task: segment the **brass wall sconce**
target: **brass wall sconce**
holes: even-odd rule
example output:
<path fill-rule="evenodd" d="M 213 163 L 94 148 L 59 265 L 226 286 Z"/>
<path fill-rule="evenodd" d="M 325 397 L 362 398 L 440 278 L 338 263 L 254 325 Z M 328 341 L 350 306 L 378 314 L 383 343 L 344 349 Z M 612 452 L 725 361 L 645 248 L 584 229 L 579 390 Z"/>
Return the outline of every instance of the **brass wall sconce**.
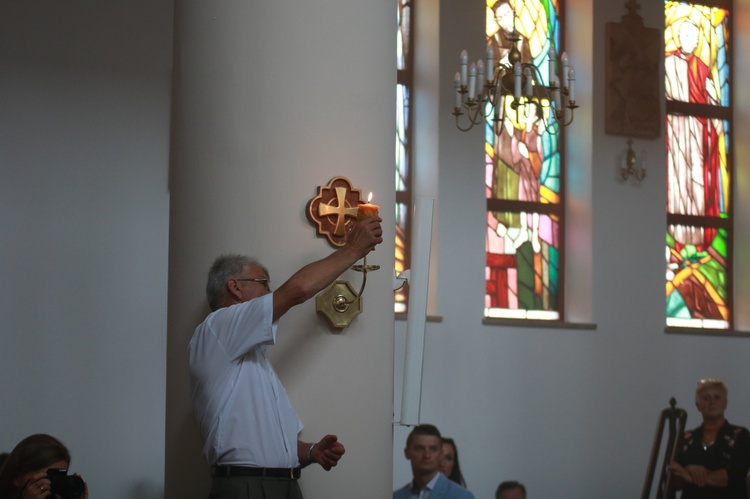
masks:
<path fill-rule="evenodd" d="M 645 167 L 636 168 L 637 158 L 632 146 L 632 139 L 628 139 L 628 148 L 625 155 L 625 166 L 620 168 L 620 175 L 623 180 L 627 180 L 632 174 L 638 181 L 642 181 L 646 176 L 646 172 Z"/>
<path fill-rule="evenodd" d="M 364 201 L 361 190 L 355 189 L 349 179 L 342 177 L 335 177 L 326 185 L 318 186 L 318 194 L 307 203 L 306 210 L 307 217 L 315 224 L 318 235 L 326 237 L 332 246 L 341 248 L 346 242 L 346 236 L 355 220 L 378 215 L 378 206 L 371 203 L 371 197 Z M 354 318 L 362 312 L 362 294 L 366 285 L 367 273 L 379 269 L 380 265 L 367 265 L 366 256 L 362 265 L 354 265 L 350 268 L 363 274 L 362 285 L 357 293 L 348 280 L 338 279 L 316 297 L 316 311 L 324 316 L 332 327 L 339 329 L 349 326 Z"/>
<path fill-rule="evenodd" d="M 363 273 L 362 283 L 359 292 L 355 292 L 348 280 L 337 280 L 316 297 L 316 308 L 317 312 L 324 316 L 332 327 L 339 329 L 349 326 L 354 318 L 362 312 L 362 294 L 366 285 L 367 273 L 379 269 L 380 265 L 367 265 L 366 256 L 362 265 L 353 265 L 351 269 Z"/>

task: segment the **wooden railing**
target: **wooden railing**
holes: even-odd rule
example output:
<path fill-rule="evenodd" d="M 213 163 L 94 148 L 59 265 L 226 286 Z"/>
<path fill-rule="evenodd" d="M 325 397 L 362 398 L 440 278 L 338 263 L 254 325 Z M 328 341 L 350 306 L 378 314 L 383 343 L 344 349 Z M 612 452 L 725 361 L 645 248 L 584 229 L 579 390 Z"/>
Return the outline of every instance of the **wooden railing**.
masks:
<path fill-rule="evenodd" d="M 675 499 L 674 485 L 669 470 L 669 465 L 674 459 L 681 445 L 687 417 L 686 411 L 676 407 L 676 401 L 673 396 L 669 401 L 670 407 L 662 411 L 659 420 L 657 430 L 652 447 L 650 459 L 642 494 L 641 499 L 650 499 L 651 488 L 654 482 L 654 477 L 658 469 L 659 477 L 656 487 L 656 499 Z M 662 447 L 662 441 L 666 428 L 667 436 L 664 455 L 660 465 L 658 465 L 660 451 Z"/>

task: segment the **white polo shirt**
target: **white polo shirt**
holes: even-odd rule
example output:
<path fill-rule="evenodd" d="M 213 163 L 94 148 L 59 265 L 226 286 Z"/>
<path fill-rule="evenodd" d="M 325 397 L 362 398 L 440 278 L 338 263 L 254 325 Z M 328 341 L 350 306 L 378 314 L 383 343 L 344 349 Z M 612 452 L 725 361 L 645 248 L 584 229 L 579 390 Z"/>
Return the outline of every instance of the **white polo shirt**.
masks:
<path fill-rule="evenodd" d="M 192 401 L 194 417 L 199 426 L 204 445 L 203 454 L 210 464 L 285 468 L 298 467 L 297 437 L 303 426 L 291 405 L 285 390 L 265 354 L 266 347 L 275 344 L 277 324 L 273 322 L 273 294 L 269 293 L 253 300 L 214 311 L 196 328 L 189 346 L 190 373 L 193 385 Z"/>

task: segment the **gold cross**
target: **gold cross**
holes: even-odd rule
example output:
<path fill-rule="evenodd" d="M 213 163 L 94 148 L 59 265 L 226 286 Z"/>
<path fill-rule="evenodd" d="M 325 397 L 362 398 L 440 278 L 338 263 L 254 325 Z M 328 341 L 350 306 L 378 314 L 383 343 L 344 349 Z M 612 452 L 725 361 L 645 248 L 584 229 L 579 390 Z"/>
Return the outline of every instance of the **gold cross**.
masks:
<path fill-rule="evenodd" d="M 318 216 L 337 216 L 334 232 L 333 230 L 334 235 L 339 236 L 345 235 L 345 230 L 346 216 L 357 217 L 358 207 L 346 207 L 346 201 L 347 189 L 344 187 L 335 187 L 336 196 L 335 200 L 332 199 L 330 204 L 324 204 L 321 202 L 318 207 Z M 333 201 L 337 202 L 337 206 L 333 206 Z"/>

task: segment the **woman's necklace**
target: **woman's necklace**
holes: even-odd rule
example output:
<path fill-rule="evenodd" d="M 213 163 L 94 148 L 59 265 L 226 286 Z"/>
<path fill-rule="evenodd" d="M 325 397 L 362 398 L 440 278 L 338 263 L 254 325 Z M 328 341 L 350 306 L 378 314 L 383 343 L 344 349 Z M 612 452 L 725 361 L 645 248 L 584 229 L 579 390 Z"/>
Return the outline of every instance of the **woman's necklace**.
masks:
<path fill-rule="evenodd" d="M 720 427 L 723 425 L 723 421 L 717 424 L 708 425 L 710 429 L 708 429 L 705 421 L 704 420 L 703 429 L 702 440 L 702 444 L 704 451 L 711 447 L 714 443 Z"/>
<path fill-rule="evenodd" d="M 717 432 L 715 429 L 709 430 L 711 431 L 706 432 L 704 427 L 704 431 L 702 439 L 702 444 L 704 451 L 706 450 L 714 444 Z"/>

